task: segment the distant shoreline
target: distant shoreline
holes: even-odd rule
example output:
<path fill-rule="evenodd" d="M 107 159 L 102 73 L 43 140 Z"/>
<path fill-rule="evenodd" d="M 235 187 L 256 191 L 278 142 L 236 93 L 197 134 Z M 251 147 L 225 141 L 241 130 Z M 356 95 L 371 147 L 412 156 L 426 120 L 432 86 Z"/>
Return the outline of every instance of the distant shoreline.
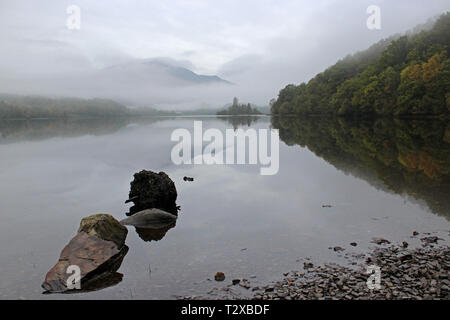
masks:
<path fill-rule="evenodd" d="M 116 116 L 94 117 L 80 117 L 76 116 L 62 117 L 46 117 L 24 118 L 0 118 L 0 121 L 33 121 L 56 120 L 90 120 L 113 119 L 122 119 L 145 118 L 188 118 L 203 117 L 218 118 L 225 117 L 223 118 L 232 117 L 259 117 L 263 116 L 267 117 L 272 115 L 268 114 L 258 114 L 228 115 L 222 115 L 200 114 L 196 115 L 186 114 L 187 115 L 180 114 L 175 115 L 120 115 Z"/>

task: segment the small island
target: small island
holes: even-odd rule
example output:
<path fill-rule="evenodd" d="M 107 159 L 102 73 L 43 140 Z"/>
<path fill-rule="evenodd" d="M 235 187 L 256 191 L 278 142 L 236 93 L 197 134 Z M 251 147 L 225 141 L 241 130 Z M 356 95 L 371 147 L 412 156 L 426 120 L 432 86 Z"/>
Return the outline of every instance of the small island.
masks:
<path fill-rule="evenodd" d="M 258 115 L 262 114 L 260 111 L 255 108 L 252 108 L 250 103 L 246 104 L 239 104 L 238 98 L 234 96 L 232 105 L 225 109 L 217 112 L 217 115 Z"/>

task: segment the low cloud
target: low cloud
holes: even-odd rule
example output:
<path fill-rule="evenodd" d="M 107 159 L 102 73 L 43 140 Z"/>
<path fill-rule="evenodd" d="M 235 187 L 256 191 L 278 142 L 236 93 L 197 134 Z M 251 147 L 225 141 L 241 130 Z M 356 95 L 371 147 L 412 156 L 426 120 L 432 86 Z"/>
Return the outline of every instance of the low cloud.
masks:
<path fill-rule="evenodd" d="M 189 1 L 176 0 L 171 2 L 147 1 L 78 0 L 73 3 L 54 0 L 30 1 L 20 0 L 4 0 L 0 5 L 0 39 L 2 43 L 0 54 L 0 86 L 4 92 L 25 94 L 60 95 L 87 97 L 97 96 L 115 98 L 135 104 L 171 109 L 195 107 L 201 105 L 219 106 L 237 96 L 242 100 L 264 105 L 287 84 L 305 81 L 346 55 L 366 48 L 375 42 L 394 34 L 404 32 L 432 17 L 450 10 L 450 4 L 447 0 L 413 1 L 378 1 L 320 0 L 313 2 L 290 0 L 280 1 L 264 0 L 215 2 L 199 0 Z M 99 76 L 104 69 L 155 59 L 193 71 L 198 74 L 217 75 L 235 84 L 231 87 L 220 83 L 181 85 L 154 70 L 142 76 L 133 75 L 127 70 L 112 77 Z M 70 3 L 81 7 L 81 30 L 68 30 L 65 25 L 67 17 L 66 8 Z M 368 5 L 378 5 L 381 9 L 381 30 L 368 30 L 366 24 Z"/>

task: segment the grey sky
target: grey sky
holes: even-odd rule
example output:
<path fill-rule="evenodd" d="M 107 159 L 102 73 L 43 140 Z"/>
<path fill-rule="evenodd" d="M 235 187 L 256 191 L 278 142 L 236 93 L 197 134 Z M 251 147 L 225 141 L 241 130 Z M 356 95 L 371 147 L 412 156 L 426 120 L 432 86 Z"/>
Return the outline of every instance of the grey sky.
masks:
<path fill-rule="evenodd" d="M 135 59 L 144 59 L 156 57 L 168 57 L 179 60 L 180 64 L 202 74 L 216 74 L 237 84 L 233 91 L 217 97 L 219 105 L 228 94 L 240 95 L 241 99 L 263 104 L 276 95 L 285 84 L 303 82 L 346 55 L 366 48 L 378 40 L 399 32 L 403 32 L 432 17 L 450 10 L 450 2 L 446 0 L 408 1 L 404 0 L 376 1 L 318 0 L 312 1 L 290 0 L 244 0 L 210 1 L 202 0 L 144 1 L 132 0 L 124 1 L 102 0 L 38 0 L 34 1 L 16 0 L 0 0 L 0 73 L 4 79 L 22 77 L 37 79 L 67 74 L 87 74 L 93 70 Z M 381 7 L 381 30 L 372 31 L 366 28 L 366 8 L 373 4 Z M 72 4 L 81 7 L 81 31 L 66 29 L 67 6 Z M 205 102 L 214 99 L 211 95 Z"/>

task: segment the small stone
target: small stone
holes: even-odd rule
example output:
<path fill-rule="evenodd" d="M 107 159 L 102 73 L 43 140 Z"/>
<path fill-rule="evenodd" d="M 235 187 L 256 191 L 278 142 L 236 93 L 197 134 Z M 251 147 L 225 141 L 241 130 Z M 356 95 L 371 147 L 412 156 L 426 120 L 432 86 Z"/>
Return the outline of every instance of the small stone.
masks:
<path fill-rule="evenodd" d="M 429 236 L 431 237 L 427 237 L 421 238 L 421 241 L 429 244 L 432 243 L 437 243 L 439 239 L 440 240 L 443 240 L 441 239 L 436 236 Z"/>
<path fill-rule="evenodd" d="M 239 279 L 233 279 L 232 282 L 233 285 L 235 285 L 239 284 L 241 280 Z"/>
<path fill-rule="evenodd" d="M 248 284 L 244 283 L 241 283 L 243 282 L 239 283 L 239 287 L 240 286 L 246 289 L 250 289 L 252 287 Z"/>
<path fill-rule="evenodd" d="M 357 243 L 355 242 L 351 242 L 350 245 L 353 246 L 357 246 Z"/>
<path fill-rule="evenodd" d="M 214 277 L 215 280 L 218 281 L 224 281 L 225 279 L 225 274 L 222 272 L 217 272 Z"/>
<path fill-rule="evenodd" d="M 390 244 L 390 241 L 387 240 L 383 238 L 373 238 L 371 242 L 379 245 L 384 244 Z"/>

